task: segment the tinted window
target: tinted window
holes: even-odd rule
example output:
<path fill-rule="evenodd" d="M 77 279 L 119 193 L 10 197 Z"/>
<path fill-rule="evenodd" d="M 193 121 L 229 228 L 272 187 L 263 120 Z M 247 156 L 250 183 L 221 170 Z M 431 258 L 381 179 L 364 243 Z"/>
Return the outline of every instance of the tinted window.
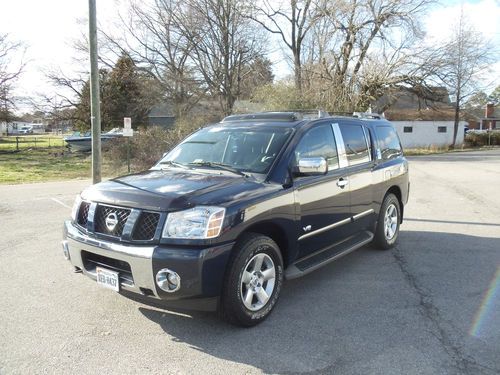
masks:
<path fill-rule="evenodd" d="M 370 154 L 366 139 L 365 134 L 361 125 L 341 125 L 339 126 L 341 131 L 343 139 L 348 160 L 350 165 L 354 165 L 370 161 Z"/>
<path fill-rule="evenodd" d="M 295 150 L 296 163 L 300 158 L 317 157 L 323 157 L 327 161 L 329 170 L 338 168 L 338 156 L 333 131 L 330 125 L 325 124 L 313 128 L 308 131 L 300 141 Z"/>
<path fill-rule="evenodd" d="M 392 127 L 388 126 L 380 126 L 376 128 L 377 136 L 379 140 L 379 146 L 381 153 L 382 159 L 387 160 L 401 155 L 402 151 L 400 143 L 398 136 L 396 132 Z"/>

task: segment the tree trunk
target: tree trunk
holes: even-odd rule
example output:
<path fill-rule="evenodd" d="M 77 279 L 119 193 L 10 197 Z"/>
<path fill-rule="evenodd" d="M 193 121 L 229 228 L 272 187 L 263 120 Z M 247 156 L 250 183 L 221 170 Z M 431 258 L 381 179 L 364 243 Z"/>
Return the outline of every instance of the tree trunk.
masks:
<path fill-rule="evenodd" d="M 298 51 L 294 51 L 294 72 L 295 84 L 295 88 L 299 93 L 300 95 L 302 88 L 302 82 L 301 69 L 300 52 Z"/>
<path fill-rule="evenodd" d="M 223 107 L 224 116 L 228 116 L 232 114 L 232 112 L 234 105 L 235 101 L 235 97 L 231 94 L 226 94 L 224 98 L 224 109 Z"/>

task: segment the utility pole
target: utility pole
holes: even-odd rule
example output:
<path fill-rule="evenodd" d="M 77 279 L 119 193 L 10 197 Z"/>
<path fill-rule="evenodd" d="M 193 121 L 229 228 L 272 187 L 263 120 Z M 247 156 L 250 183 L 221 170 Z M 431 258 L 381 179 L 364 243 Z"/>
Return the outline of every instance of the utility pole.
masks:
<path fill-rule="evenodd" d="M 91 142 L 92 148 L 92 179 L 94 184 L 101 181 L 101 164 L 102 160 L 101 153 L 101 130 L 100 107 L 99 76 L 98 63 L 97 40 L 96 9 L 96 0 L 89 0 L 89 33 L 90 55 L 90 65 L 91 101 L 91 128 L 92 138 Z"/>

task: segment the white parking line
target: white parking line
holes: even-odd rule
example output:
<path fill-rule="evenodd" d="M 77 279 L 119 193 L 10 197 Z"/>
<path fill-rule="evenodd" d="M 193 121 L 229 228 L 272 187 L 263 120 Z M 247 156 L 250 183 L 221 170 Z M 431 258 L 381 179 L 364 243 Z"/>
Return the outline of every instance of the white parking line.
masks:
<path fill-rule="evenodd" d="M 68 205 L 55 198 L 51 198 L 51 200 L 69 209 L 71 209 L 73 208 Z"/>

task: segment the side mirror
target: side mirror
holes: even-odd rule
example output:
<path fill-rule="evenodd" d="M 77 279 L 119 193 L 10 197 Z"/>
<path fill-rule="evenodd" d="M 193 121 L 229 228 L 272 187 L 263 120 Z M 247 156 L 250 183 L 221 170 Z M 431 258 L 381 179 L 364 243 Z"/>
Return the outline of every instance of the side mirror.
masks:
<path fill-rule="evenodd" d="M 310 158 L 303 158 L 299 159 L 296 167 L 295 168 L 295 174 L 299 175 L 308 176 L 323 175 L 328 172 L 328 166 L 325 158 L 321 157 L 312 157 Z"/>

